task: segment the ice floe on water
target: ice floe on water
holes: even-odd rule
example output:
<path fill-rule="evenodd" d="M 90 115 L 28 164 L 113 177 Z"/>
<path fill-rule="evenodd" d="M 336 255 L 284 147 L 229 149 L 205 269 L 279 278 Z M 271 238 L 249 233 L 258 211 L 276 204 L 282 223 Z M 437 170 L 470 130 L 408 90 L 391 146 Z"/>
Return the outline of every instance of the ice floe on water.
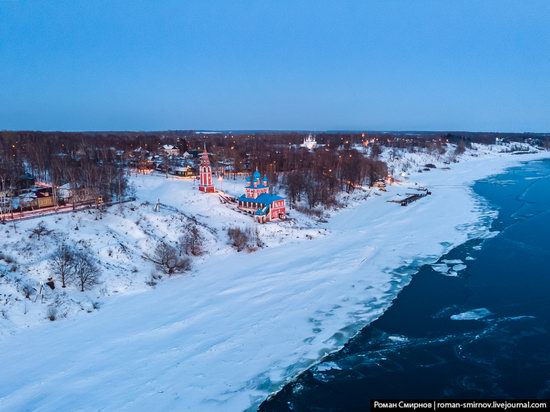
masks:
<path fill-rule="evenodd" d="M 515 320 L 523 320 L 530 319 L 534 319 L 537 317 L 530 315 L 519 315 L 517 316 L 513 316 L 505 318 L 505 319 L 514 321 Z"/>
<path fill-rule="evenodd" d="M 512 179 L 508 179 L 506 180 L 496 177 L 497 178 L 493 178 L 487 179 L 487 182 L 495 185 L 508 186 L 513 184 L 516 182 Z"/>
<path fill-rule="evenodd" d="M 461 259 L 443 259 L 442 262 L 446 264 L 451 265 L 461 264 L 463 263 Z"/>
<path fill-rule="evenodd" d="M 454 277 L 458 276 L 458 272 L 459 272 L 467 268 L 463 261 L 459 259 L 442 259 L 442 263 L 438 263 L 431 265 L 431 266 L 434 271 L 444 275 Z"/>
<path fill-rule="evenodd" d="M 479 308 L 464 312 L 450 316 L 450 319 L 455 320 L 477 320 L 482 319 L 493 314 L 493 313 L 486 308 Z"/>
<path fill-rule="evenodd" d="M 315 369 L 316 371 L 323 372 L 333 370 L 341 370 L 343 369 L 334 362 L 323 362 L 316 366 Z"/>
<path fill-rule="evenodd" d="M 390 335 L 392 336 L 388 336 L 388 339 L 394 342 L 406 342 L 410 340 L 406 337 L 401 335 Z"/>
<path fill-rule="evenodd" d="M 343 369 L 339 365 L 334 362 L 330 361 L 328 362 L 323 362 L 314 367 L 311 371 L 314 379 L 321 382 L 326 382 L 330 381 L 332 374 L 331 372 L 336 371 L 340 371 Z"/>
<path fill-rule="evenodd" d="M 433 266 L 432 264 L 432 269 L 438 273 L 447 274 L 449 270 L 449 266 L 445 264 L 434 264 Z"/>

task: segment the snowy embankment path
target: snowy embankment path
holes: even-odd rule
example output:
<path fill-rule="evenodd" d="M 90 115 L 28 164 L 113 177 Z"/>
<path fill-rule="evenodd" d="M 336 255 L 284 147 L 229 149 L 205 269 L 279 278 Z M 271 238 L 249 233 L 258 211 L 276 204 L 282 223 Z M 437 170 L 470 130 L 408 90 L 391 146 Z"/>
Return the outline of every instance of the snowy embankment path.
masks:
<path fill-rule="evenodd" d="M 472 181 L 500 171 L 504 167 L 542 155 L 507 156 L 471 160 L 454 166 L 452 170 L 434 170 L 415 179 L 433 189 L 433 194 L 406 207 L 385 201 L 396 193 L 411 192 L 404 187 L 395 187 L 382 197 L 373 196 L 366 202 L 338 213 L 329 222 L 331 233 L 324 238 L 268 248 L 252 254 L 214 255 L 193 273 L 164 282 L 154 290 L 114 298 L 92 315 L 51 323 L 21 332 L 0 342 L 0 410 L 62 411 L 110 411 L 213 410 L 238 411 L 257 406 L 270 392 L 279 388 L 285 380 L 319 359 L 325 353 L 337 349 L 357 330 L 380 315 L 410 278 L 410 274 L 394 270 L 419 261 L 432 262 L 453 246 L 483 232 L 483 222 L 489 213 L 468 188 Z"/>

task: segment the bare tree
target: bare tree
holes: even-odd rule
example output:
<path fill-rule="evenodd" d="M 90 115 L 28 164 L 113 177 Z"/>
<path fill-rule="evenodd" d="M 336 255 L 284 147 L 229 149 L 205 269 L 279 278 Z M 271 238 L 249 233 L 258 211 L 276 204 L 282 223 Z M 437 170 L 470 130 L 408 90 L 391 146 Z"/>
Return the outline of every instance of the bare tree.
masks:
<path fill-rule="evenodd" d="M 94 286 L 99 283 L 100 272 L 98 267 L 89 253 L 82 251 L 77 251 L 74 256 L 74 266 L 73 271 L 75 279 L 80 288 L 80 292 L 84 292 L 86 289 L 90 289 Z"/>
<path fill-rule="evenodd" d="M 466 149 L 466 144 L 464 139 L 459 139 L 461 140 L 458 140 L 454 153 L 456 155 L 460 155 L 464 153 Z"/>
<path fill-rule="evenodd" d="M 378 159 L 378 158 L 382 152 L 382 148 L 381 147 L 378 143 L 374 143 L 371 147 L 371 151 L 370 156 L 374 159 Z"/>
<path fill-rule="evenodd" d="M 286 177 L 287 192 L 289 199 L 290 204 L 293 205 L 297 202 L 301 200 L 300 196 L 304 188 L 304 182 L 303 173 L 298 171 L 293 171 L 288 173 Z"/>
<path fill-rule="evenodd" d="M 156 263 L 158 267 L 170 275 L 180 272 L 186 271 L 190 269 L 190 260 L 187 258 L 182 258 L 179 254 L 176 248 L 161 241 L 157 246 L 155 250 L 155 255 L 152 260 Z"/>
<path fill-rule="evenodd" d="M 184 236 L 179 239 L 180 249 L 181 247 L 181 252 L 188 255 L 199 256 L 204 253 L 203 249 L 203 245 L 204 239 L 201 233 L 196 224 L 192 224 L 187 230 Z"/>
<path fill-rule="evenodd" d="M 73 249 L 65 244 L 61 244 L 51 257 L 50 262 L 50 267 L 54 273 L 60 280 L 63 288 L 74 279 L 75 253 Z"/>

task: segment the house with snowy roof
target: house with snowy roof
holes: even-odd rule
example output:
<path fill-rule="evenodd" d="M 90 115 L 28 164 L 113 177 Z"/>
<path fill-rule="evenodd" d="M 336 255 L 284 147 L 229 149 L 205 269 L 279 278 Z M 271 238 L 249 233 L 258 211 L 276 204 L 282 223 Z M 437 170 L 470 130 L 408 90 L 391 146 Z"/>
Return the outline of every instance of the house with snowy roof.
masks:
<path fill-rule="evenodd" d="M 179 149 L 172 145 L 166 144 L 162 146 L 162 148 L 163 152 L 168 156 L 178 156 L 179 154 Z"/>
<path fill-rule="evenodd" d="M 182 155 L 183 158 L 186 159 L 195 159 L 199 158 L 201 153 L 200 152 L 199 150 L 186 150 Z"/>
<path fill-rule="evenodd" d="M 286 207 L 284 198 L 274 194 L 269 194 L 269 186 L 267 176 L 261 177 L 261 174 L 256 170 L 251 177 L 246 178 L 245 194 L 241 195 L 238 199 L 238 208 L 241 210 L 254 216 L 257 221 L 261 223 L 277 220 L 284 220 L 286 217 Z"/>

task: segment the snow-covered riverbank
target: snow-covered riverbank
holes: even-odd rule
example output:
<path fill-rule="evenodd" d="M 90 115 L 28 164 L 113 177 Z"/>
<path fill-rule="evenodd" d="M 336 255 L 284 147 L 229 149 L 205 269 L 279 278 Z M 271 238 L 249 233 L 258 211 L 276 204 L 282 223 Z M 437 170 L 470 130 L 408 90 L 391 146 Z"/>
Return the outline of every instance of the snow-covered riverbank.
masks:
<path fill-rule="evenodd" d="M 489 222 L 494 215 L 470 190 L 471 183 L 520 162 L 550 156 L 546 153 L 532 155 L 491 154 L 468 158 L 446 170 L 440 168 L 410 177 L 411 181 L 390 188 L 388 192 L 334 214 L 327 225 L 330 234 L 313 240 L 270 247 L 252 254 L 216 253 L 203 262 L 193 274 L 161 283 L 156 289 L 110 299 L 101 309 L 87 317 L 45 324 L 16 334 L 0 342 L 0 410 L 88 410 L 220 410 L 237 411 L 257 406 L 265 397 L 301 370 L 314 363 L 324 354 L 337 349 L 360 328 L 380 315 L 410 279 L 411 272 L 398 269 L 433 261 L 451 248 L 473 236 L 486 236 Z M 398 195 L 407 193 L 413 182 L 430 187 L 433 194 L 406 207 L 386 201 Z"/>

